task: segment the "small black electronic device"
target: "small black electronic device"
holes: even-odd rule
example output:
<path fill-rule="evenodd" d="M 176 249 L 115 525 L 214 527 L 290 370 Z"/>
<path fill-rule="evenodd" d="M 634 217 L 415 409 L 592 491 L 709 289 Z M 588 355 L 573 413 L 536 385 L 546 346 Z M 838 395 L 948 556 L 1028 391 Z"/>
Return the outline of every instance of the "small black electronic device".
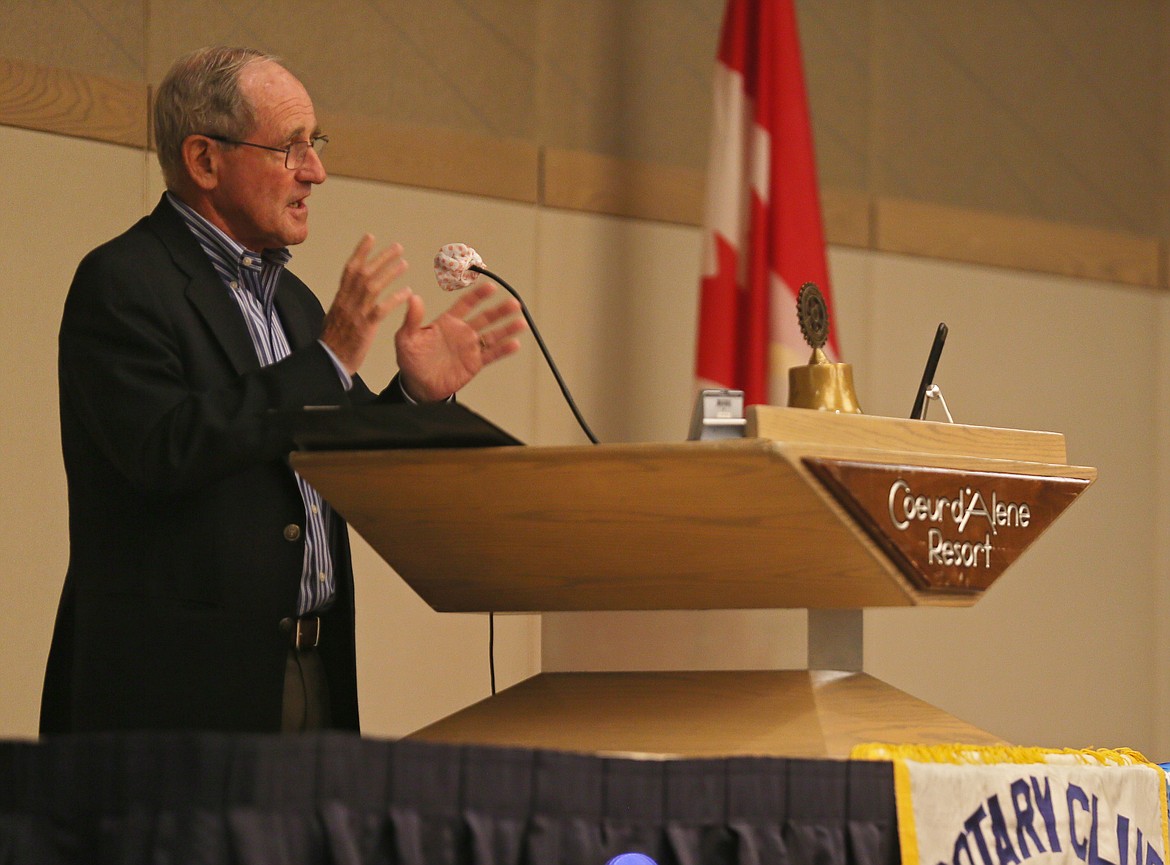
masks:
<path fill-rule="evenodd" d="M 926 411 L 926 403 L 927 393 L 933 383 L 935 373 L 947 335 L 948 329 L 946 323 L 940 323 L 937 330 L 918 390 L 910 417 L 912 419 L 924 419 Z"/>

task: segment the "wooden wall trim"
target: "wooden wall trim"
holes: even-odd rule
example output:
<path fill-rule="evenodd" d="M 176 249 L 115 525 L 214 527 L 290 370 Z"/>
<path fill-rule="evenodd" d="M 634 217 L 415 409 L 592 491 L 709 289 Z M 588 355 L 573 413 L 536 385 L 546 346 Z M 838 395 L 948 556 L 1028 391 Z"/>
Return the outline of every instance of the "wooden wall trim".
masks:
<path fill-rule="evenodd" d="M 143 148 L 147 146 L 147 87 L 141 83 L 73 72 L 0 57 L 0 124 Z"/>
<path fill-rule="evenodd" d="M 690 169 L 615 158 L 592 153 L 554 148 L 544 148 L 541 204 L 549 207 L 699 226 L 703 215 L 704 173 Z"/>
<path fill-rule="evenodd" d="M 1161 274 L 1162 245 L 1158 239 L 1102 229 L 900 199 L 877 199 L 875 209 L 875 250 L 1047 273 L 1147 287 L 1166 287 Z"/>
<path fill-rule="evenodd" d="M 822 188 L 820 192 L 823 224 L 826 240 L 831 245 L 847 246 L 867 249 L 873 247 L 873 205 L 871 197 L 862 191 L 831 188 Z"/>
<path fill-rule="evenodd" d="M 469 135 L 455 130 L 431 129 L 399 126 L 368 118 L 323 112 L 318 121 L 331 139 L 326 157 L 326 168 L 331 174 L 529 203 L 538 202 L 539 148 L 532 142 Z"/>
<path fill-rule="evenodd" d="M 322 124 L 332 136 L 327 167 L 333 174 L 585 212 L 697 226 L 702 220 L 705 176 L 701 171 L 538 145 L 534 142 L 469 135 L 456 130 L 402 127 L 372 118 L 322 113 Z M 1170 244 L 1167 239 L 910 200 L 876 197 L 862 191 L 826 188 L 821 193 L 826 240 L 835 245 L 1162 289 L 1170 288 Z M 148 87 L 143 84 L 0 58 L 0 124 L 142 148 L 148 146 Z"/>

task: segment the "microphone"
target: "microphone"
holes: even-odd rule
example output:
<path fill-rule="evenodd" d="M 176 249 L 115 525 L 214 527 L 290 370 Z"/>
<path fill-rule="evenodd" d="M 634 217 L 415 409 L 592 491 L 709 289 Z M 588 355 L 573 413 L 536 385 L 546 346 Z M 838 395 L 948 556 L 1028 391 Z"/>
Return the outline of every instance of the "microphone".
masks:
<path fill-rule="evenodd" d="M 530 329 L 566 401 L 579 425 L 591 443 L 598 444 L 598 440 L 581 414 L 562 377 L 526 305 L 515 289 L 500 277 L 484 267 L 482 259 L 475 250 L 463 243 L 452 243 L 441 247 L 434 259 L 435 280 L 445 291 L 456 291 L 475 283 L 478 274 L 487 277 L 501 286 L 520 304 L 522 314 Z"/>
<path fill-rule="evenodd" d="M 471 267 L 483 267 L 483 260 L 475 250 L 463 243 L 452 243 L 441 247 L 434 259 L 435 279 L 444 291 L 456 291 L 471 285 L 477 278 Z"/>

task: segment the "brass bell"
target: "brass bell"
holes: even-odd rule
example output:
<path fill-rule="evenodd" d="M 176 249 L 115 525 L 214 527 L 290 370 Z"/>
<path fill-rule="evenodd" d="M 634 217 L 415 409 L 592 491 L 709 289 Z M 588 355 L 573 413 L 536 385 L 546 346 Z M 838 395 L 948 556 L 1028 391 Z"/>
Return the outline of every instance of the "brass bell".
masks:
<path fill-rule="evenodd" d="M 813 350 L 808 365 L 789 368 L 788 406 L 842 413 L 862 413 L 854 388 L 851 364 L 830 362 L 823 350 L 829 331 L 827 306 L 819 289 L 812 282 L 802 285 L 797 298 L 798 321 L 805 339 Z"/>

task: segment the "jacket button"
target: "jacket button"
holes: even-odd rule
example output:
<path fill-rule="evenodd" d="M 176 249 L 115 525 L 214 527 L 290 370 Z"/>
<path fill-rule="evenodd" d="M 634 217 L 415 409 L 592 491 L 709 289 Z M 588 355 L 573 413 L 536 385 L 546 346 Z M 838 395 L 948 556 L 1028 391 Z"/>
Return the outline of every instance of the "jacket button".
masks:
<path fill-rule="evenodd" d="M 301 528 L 296 524 L 287 524 L 283 530 L 283 537 L 288 541 L 293 542 L 298 540 L 301 535 Z"/>

